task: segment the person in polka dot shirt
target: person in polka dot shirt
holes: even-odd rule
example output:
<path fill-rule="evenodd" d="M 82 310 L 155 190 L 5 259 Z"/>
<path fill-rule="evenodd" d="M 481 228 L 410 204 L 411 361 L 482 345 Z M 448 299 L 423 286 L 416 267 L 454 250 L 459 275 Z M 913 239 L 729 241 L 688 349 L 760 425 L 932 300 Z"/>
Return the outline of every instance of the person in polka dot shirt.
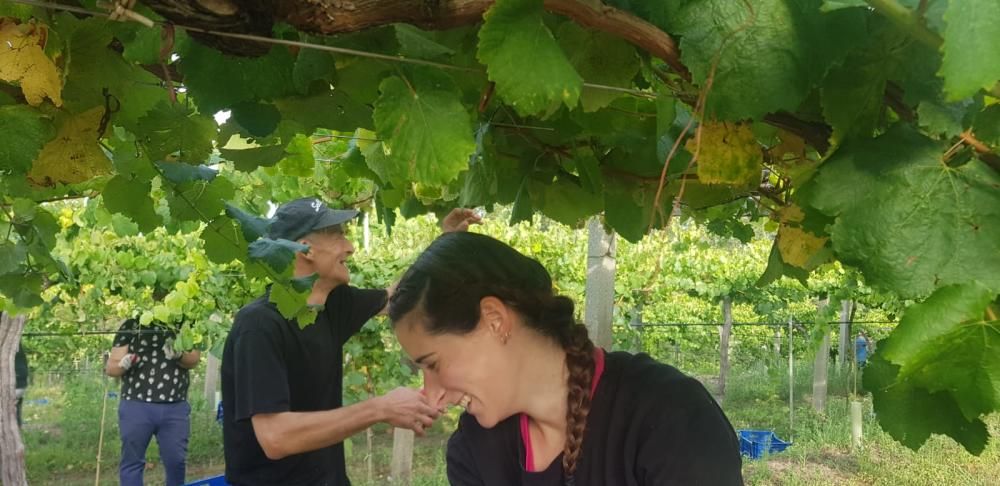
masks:
<path fill-rule="evenodd" d="M 120 484 L 124 486 L 142 486 L 146 451 L 152 437 L 156 436 L 166 475 L 166 485 L 171 486 L 184 484 L 185 477 L 187 445 L 190 432 L 190 406 L 187 400 L 189 384 L 189 370 L 197 365 L 201 354 L 197 349 L 184 352 L 175 350 L 176 327 L 155 322 L 148 326 L 141 326 L 137 319 L 127 319 L 118 330 L 106 367 L 107 375 L 121 378 L 121 400 L 119 408 L 119 420 L 122 448 L 119 472 Z"/>

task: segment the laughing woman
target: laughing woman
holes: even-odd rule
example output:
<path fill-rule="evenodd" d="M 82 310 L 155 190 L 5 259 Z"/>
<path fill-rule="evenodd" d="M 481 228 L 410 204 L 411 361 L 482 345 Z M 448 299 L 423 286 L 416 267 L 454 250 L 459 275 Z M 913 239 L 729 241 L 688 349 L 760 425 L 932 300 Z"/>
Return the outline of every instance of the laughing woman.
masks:
<path fill-rule="evenodd" d="M 438 408 L 457 403 L 466 409 L 447 449 L 447 474 L 452 485 L 742 485 L 738 440 L 730 423 L 704 387 L 696 380 L 643 354 L 605 351 L 592 345 L 585 327 L 575 321 L 573 301 L 554 293 L 550 276 L 539 263 L 494 238 L 472 233 L 450 233 L 437 238 L 405 274 L 390 302 L 389 313 L 402 348 L 423 369 L 427 396 Z"/>

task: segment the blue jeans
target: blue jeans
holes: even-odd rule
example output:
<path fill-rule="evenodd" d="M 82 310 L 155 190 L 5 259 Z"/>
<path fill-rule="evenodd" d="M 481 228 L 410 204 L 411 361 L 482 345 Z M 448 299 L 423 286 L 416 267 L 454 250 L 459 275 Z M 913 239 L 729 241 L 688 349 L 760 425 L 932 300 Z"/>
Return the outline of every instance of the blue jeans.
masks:
<path fill-rule="evenodd" d="M 165 470 L 167 486 L 179 486 L 185 483 L 186 455 L 190 431 L 190 405 L 186 401 L 171 403 L 149 403 L 131 400 L 122 400 L 119 407 L 119 423 L 122 446 L 119 473 L 121 486 L 142 486 L 146 452 L 152 436 L 156 436 L 160 452 L 160 458 Z"/>

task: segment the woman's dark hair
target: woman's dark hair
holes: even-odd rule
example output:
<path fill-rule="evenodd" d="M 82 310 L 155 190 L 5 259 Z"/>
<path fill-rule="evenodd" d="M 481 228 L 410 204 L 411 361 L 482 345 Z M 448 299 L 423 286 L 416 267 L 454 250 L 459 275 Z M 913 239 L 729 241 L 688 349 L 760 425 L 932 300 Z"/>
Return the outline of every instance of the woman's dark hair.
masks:
<path fill-rule="evenodd" d="M 539 262 L 520 253 L 511 247 L 489 236 L 467 232 L 451 232 L 438 237 L 404 274 L 390 300 L 388 313 L 394 324 L 410 312 L 421 312 L 425 317 L 425 330 L 432 334 L 465 334 L 474 330 L 480 318 L 480 301 L 487 296 L 496 297 L 515 310 L 529 327 L 560 344 L 565 351 L 569 377 L 568 381 L 567 434 L 563 457 L 564 474 L 567 479 L 572 478 L 580 452 L 591 400 L 590 393 L 594 372 L 594 347 L 588 336 L 586 327 L 575 321 L 573 300 L 554 293 L 550 275 Z"/>

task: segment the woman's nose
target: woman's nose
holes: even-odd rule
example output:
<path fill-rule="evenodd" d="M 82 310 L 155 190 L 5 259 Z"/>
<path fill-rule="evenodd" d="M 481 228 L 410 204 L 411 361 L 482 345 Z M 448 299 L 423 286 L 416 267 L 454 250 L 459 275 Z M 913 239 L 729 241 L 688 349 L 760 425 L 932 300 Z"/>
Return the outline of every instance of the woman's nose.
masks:
<path fill-rule="evenodd" d="M 447 405 L 445 402 L 446 391 L 441 385 L 434 373 L 423 372 L 424 384 L 423 391 L 428 400 L 429 404 L 437 408 L 441 408 Z"/>

